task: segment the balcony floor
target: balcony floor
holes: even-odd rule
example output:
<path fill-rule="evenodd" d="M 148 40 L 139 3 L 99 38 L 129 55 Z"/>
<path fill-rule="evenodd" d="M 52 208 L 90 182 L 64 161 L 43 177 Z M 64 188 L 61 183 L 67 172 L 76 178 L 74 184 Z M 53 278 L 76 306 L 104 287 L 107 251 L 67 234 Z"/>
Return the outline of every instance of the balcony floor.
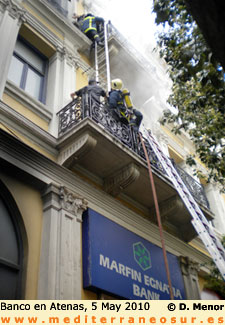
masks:
<path fill-rule="evenodd" d="M 106 192 L 115 197 L 119 197 L 127 198 L 134 206 L 143 207 L 143 211 L 148 211 L 147 217 L 156 223 L 156 221 L 153 197 L 146 162 L 138 155 L 123 144 L 100 125 L 87 117 L 76 125 L 68 132 L 59 138 L 59 142 L 58 147 L 60 152 L 59 159 L 59 163 L 72 170 L 81 172 L 83 176 L 95 182 Z M 185 241 L 190 241 L 197 235 L 191 223 L 191 216 L 179 197 L 177 192 L 166 176 L 153 167 L 153 173 L 162 220 L 168 231 Z M 210 219 L 212 217 L 208 211 L 205 215 Z"/>

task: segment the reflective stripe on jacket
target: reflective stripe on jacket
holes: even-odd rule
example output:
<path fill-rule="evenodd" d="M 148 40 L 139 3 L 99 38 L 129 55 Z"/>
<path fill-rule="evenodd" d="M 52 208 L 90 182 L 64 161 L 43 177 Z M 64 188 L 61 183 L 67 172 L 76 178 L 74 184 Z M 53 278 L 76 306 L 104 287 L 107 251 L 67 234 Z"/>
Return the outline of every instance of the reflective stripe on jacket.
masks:
<path fill-rule="evenodd" d="M 84 33 L 86 33 L 90 30 L 94 30 L 97 31 L 97 27 L 95 21 L 95 17 L 91 16 L 87 16 L 89 17 L 84 18 L 83 23 L 81 29 Z"/>
<path fill-rule="evenodd" d="M 104 24 L 104 19 L 100 17 L 90 16 L 88 16 L 84 18 L 82 23 L 81 30 L 85 33 L 86 33 L 91 30 L 93 30 L 97 31 L 97 23 L 101 23 Z"/>

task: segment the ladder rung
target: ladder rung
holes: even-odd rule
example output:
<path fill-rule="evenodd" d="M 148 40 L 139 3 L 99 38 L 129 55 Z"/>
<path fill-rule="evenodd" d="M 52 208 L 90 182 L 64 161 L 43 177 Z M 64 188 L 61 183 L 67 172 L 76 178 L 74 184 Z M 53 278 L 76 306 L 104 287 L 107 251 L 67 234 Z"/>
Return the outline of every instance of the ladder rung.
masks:
<path fill-rule="evenodd" d="M 211 229 L 207 220 L 194 199 L 170 160 L 163 152 L 154 137 L 144 128 L 142 133 L 147 141 L 150 147 L 150 152 L 153 151 L 156 156 L 158 160 L 169 177 L 171 177 L 171 180 L 183 201 L 187 207 L 189 211 L 192 216 L 192 223 L 196 231 L 199 235 L 203 242 L 205 246 L 208 250 L 213 259 L 222 275 L 225 281 L 225 251 L 222 245 L 215 235 L 212 229 Z"/>

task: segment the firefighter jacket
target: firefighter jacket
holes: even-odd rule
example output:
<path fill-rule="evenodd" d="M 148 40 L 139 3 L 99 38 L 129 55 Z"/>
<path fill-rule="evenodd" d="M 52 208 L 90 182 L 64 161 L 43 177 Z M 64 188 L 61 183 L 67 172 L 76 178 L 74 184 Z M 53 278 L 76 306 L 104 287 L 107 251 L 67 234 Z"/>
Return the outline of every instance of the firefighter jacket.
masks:
<path fill-rule="evenodd" d="M 85 34 L 92 30 L 93 32 L 93 30 L 97 32 L 97 25 L 102 23 L 103 25 L 104 23 L 104 19 L 100 17 L 90 16 L 86 16 L 83 20 L 81 27 L 82 32 L 86 33 Z"/>
<path fill-rule="evenodd" d="M 120 107 L 120 108 L 124 107 L 125 108 L 124 104 L 122 91 L 118 90 L 111 90 L 109 93 L 109 98 L 108 103 L 109 101 L 109 107 L 113 109 L 114 108 Z"/>

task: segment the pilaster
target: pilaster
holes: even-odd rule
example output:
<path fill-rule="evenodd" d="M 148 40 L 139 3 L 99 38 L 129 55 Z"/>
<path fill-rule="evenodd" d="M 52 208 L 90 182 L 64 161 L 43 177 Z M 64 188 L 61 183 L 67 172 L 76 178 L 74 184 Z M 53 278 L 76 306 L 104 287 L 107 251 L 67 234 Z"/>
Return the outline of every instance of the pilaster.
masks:
<path fill-rule="evenodd" d="M 81 271 L 81 231 L 82 213 L 87 207 L 87 201 L 73 193 L 64 187 L 59 187 L 51 183 L 45 190 L 43 194 L 43 228 L 42 241 L 38 295 L 38 299 L 81 299 L 81 284 L 82 280 Z"/>
<path fill-rule="evenodd" d="M 186 292 L 186 296 L 188 300 L 194 300 L 201 299 L 200 297 L 200 293 L 198 281 L 198 278 L 199 264 L 190 259 L 191 258 L 180 256 L 180 261 L 181 269 L 184 281 L 184 284 Z"/>
<path fill-rule="evenodd" d="M 56 114 L 62 108 L 71 101 L 70 94 L 75 91 L 75 76 L 77 64 L 79 57 L 75 54 L 74 54 L 65 47 L 57 47 L 57 50 L 54 56 L 50 60 L 49 65 L 48 88 L 49 89 L 48 94 L 47 105 L 52 108 L 53 114 L 53 118 L 50 125 L 50 131 L 54 136 L 58 137 L 58 131 L 57 127 L 58 123 L 58 118 Z"/>
<path fill-rule="evenodd" d="M 25 11 L 12 1 L 10 0 L 0 0 L 0 11 L 2 14 L 0 22 L 0 42 L 1 46 L 0 67 L 0 73 L 1 77 L 0 86 L 0 98 L 1 100 L 5 86 L 9 68 L 10 64 L 18 33 L 19 29 L 21 25 L 25 20 Z"/>

